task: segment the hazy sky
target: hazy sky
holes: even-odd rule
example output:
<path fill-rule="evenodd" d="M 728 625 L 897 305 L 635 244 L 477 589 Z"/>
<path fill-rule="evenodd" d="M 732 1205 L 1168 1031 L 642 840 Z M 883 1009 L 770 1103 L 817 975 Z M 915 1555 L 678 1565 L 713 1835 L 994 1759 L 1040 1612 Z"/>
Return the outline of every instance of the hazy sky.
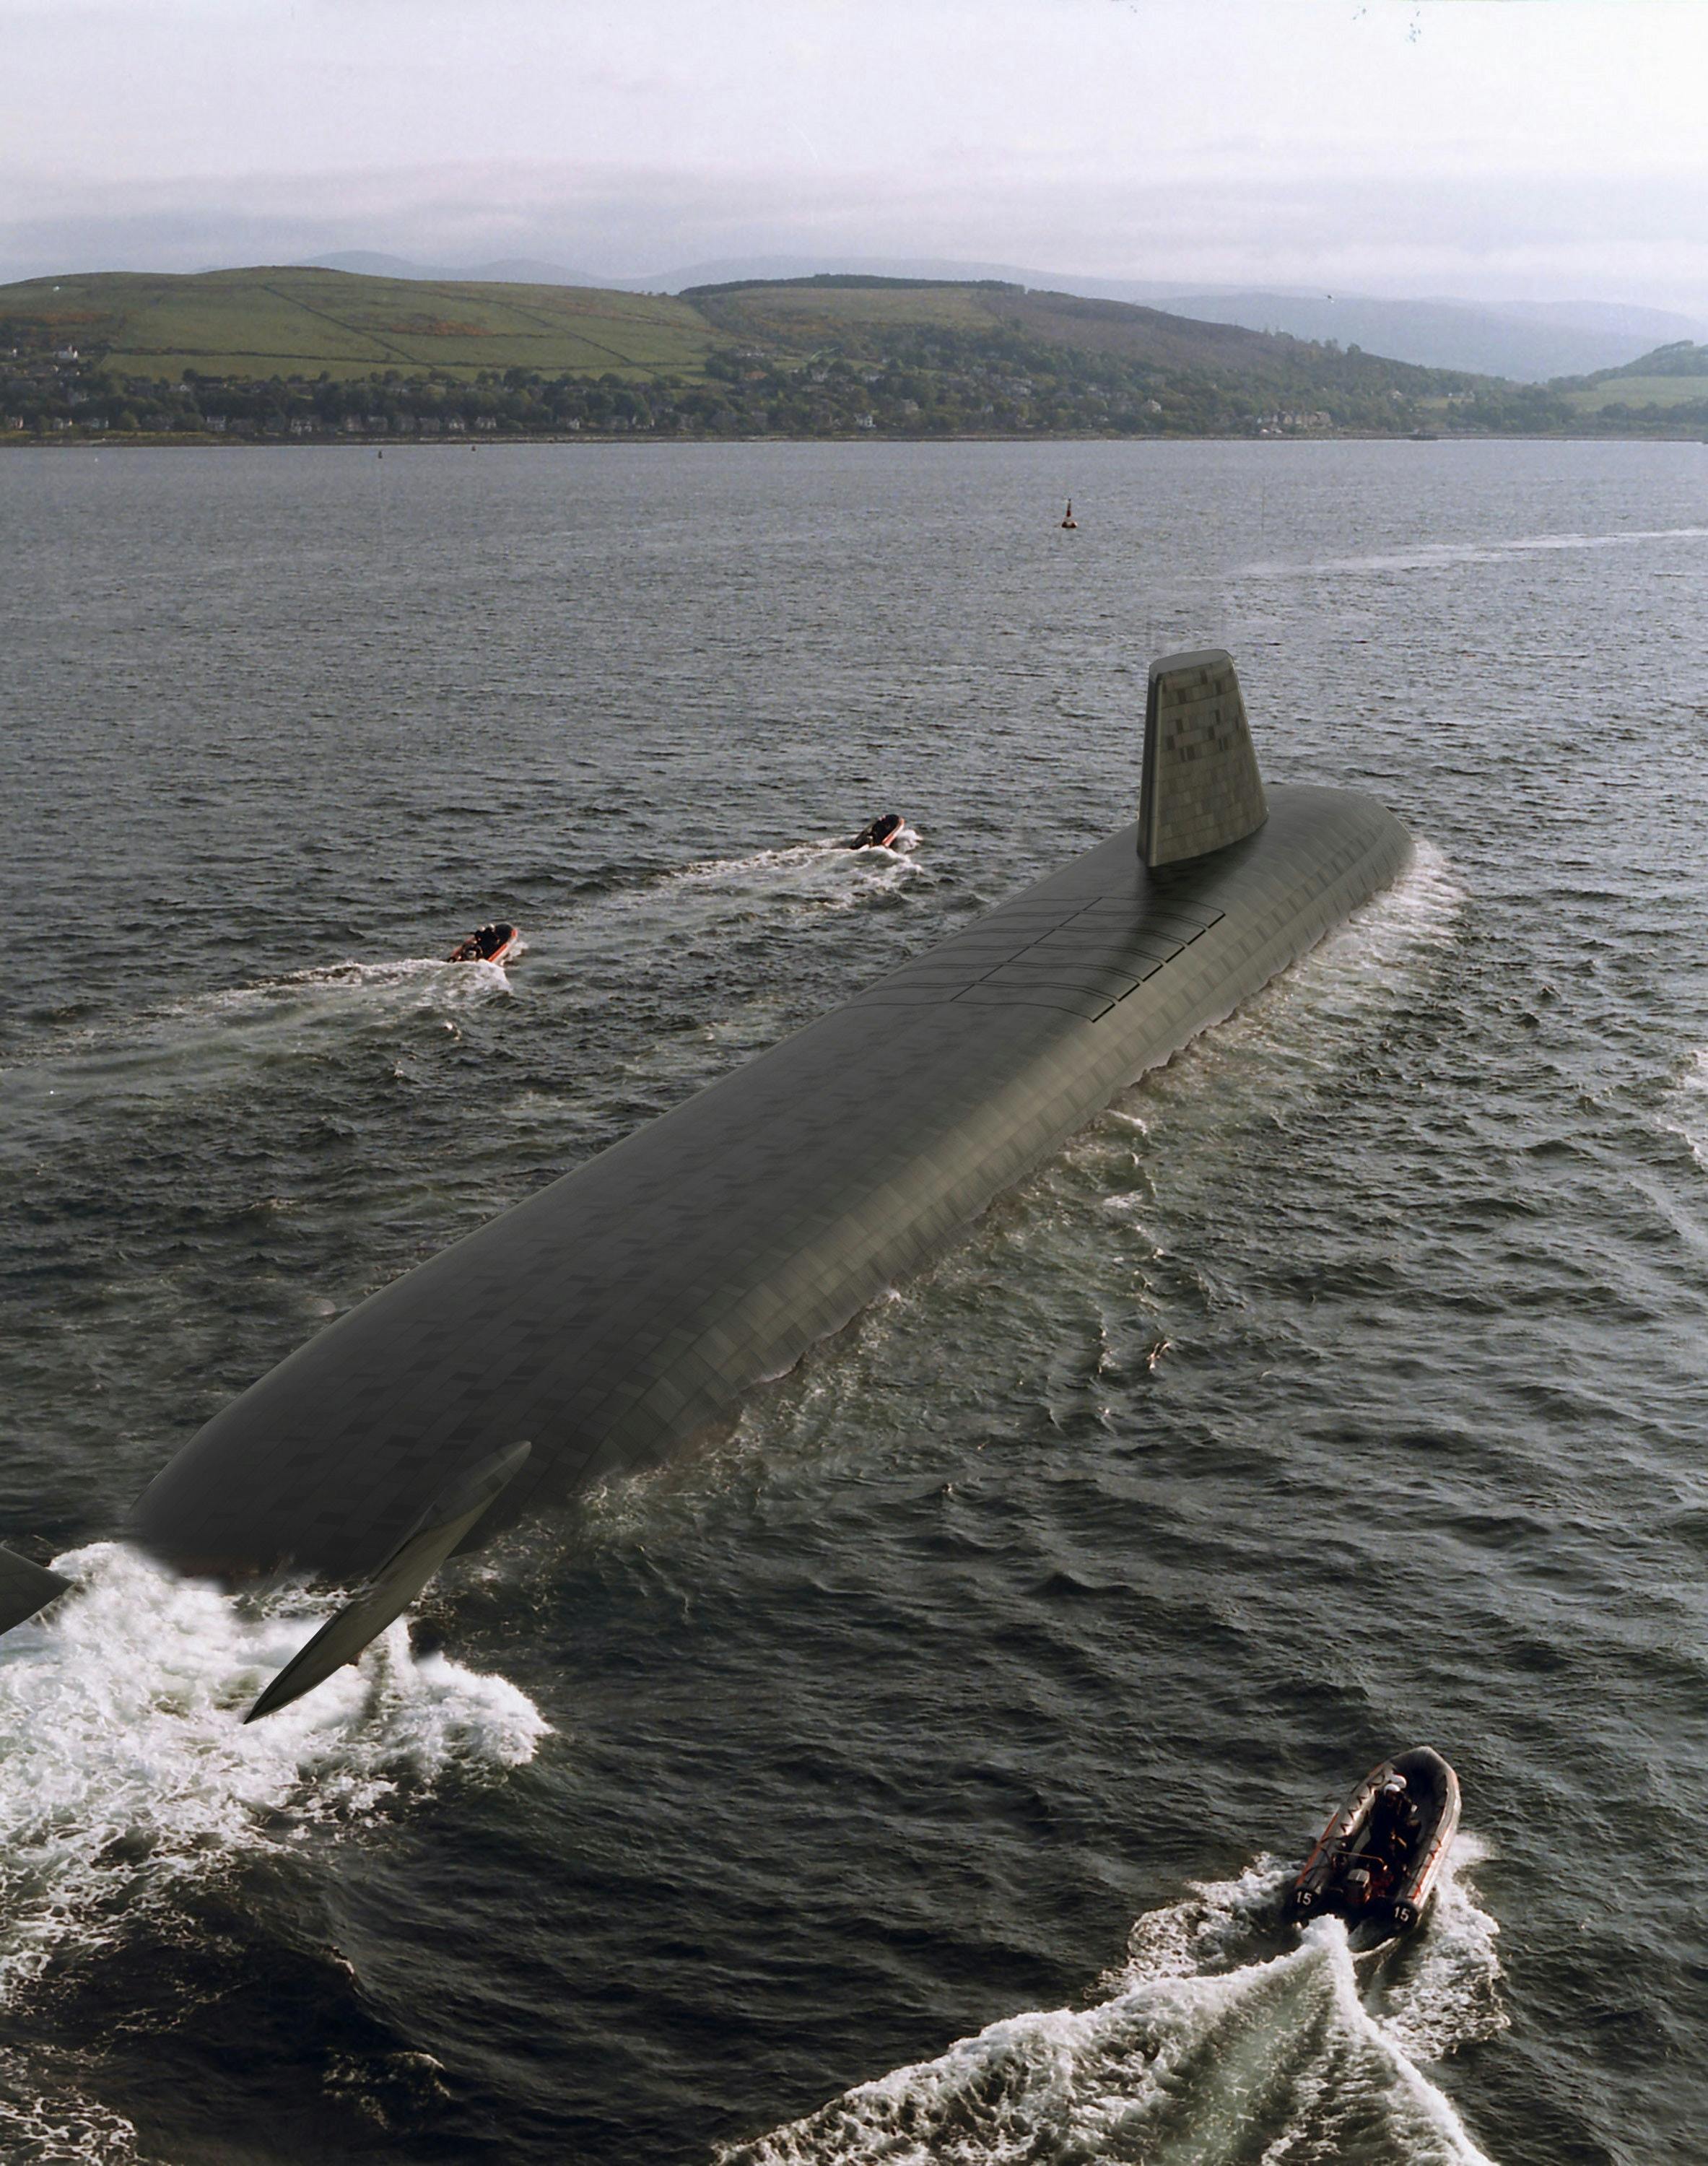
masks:
<path fill-rule="evenodd" d="M 1708 6 L 1704 0 L 0 0 L 0 278 L 75 267 L 194 269 L 371 248 L 451 264 L 525 255 L 615 276 L 751 253 L 973 257 L 1100 276 L 1437 294 L 1646 300 L 1708 314 Z"/>

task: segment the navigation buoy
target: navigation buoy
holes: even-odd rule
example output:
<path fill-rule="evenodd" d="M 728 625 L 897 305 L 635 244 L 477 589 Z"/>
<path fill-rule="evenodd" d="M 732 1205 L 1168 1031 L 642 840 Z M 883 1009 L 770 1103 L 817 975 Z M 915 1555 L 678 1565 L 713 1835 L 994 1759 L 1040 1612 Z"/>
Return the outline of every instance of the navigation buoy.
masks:
<path fill-rule="evenodd" d="M 1061 524 L 1063 530 L 1077 530 L 1077 522 L 1073 515 L 1071 497 L 1067 503 L 1065 515 Z"/>

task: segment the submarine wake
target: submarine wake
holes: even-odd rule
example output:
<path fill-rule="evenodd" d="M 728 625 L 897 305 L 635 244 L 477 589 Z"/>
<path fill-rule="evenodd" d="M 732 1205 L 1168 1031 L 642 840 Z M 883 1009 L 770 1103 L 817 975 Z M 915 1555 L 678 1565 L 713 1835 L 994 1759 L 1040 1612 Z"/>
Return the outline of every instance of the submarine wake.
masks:
<path fill-rule="evenodd" d="M 1289 1094 L 1339 1073 L 1339 1064 L 1367 1054 L 1372 1022 L 1415 1002 L 1458 932 L 1468 898 L 1450 861 L 1437 845 L 1420 840 L 1412 864 L 1392 886 L 1371 898 L 1240 1010 L 1204 1031 L 1172 1061 L 1140 1078 L 1119 1104 L 1131 1107 L 1152 1098 L 1201 1110 L 1205 1120 L 1232 1117 L 1210 1093 L 1236 1087 L 1240 1070 L 1261 1071 L 1270 1090 Z M 1205 1062 L 1216 1064 L 1215 1074 L 1198 1072 Z"/>
<path fill-rule="evenodd" d="M 270 1614 L 248 1612 L 208 1585 L 179 1580 L 125 1545 L 99 1542 L 55 1560 L 73 1590 L 0 1646 L 0 2006 L 40 1978 L 62 1947 L 100 1944 L 187 1882 L 217 1873 L 252 1852 L 293 1846 L 315 1824 L 348 1825 L 378 1814 L 392 1799 L 456 1773 L 478 1776 L 526 1763 L 548 1726 L 530 1700 L 503 1678 L 477 1673 L 437 1654 L 412 1659 L 404 1625 L 396 1624 L 313 1700 L 265 1725 L 241 1728 L 239 1717 L 261 1683 L 309 1638 L 334 1604 L 282 1597 Z"/>
<path fill-rule="evenodd" d="M 1503 2028 L 1494 1920 L 1479 1908 L 1464 1876 L 1477 1848 L 1461 1841 L 1423 1930 L 1411 1946 L 1354 1957 L 1339 1920 L 1321 1919 L 1282 1953 L 1274 1920 L 1288 1870 L 1263 1858 L 1231 1881 L 1199 1884 L 1189 1897 L 1136 1920 L 1125 1963 L 1099 1982 L 1097 1998 L 1083 2008 L 1035 2011 L 999 2021 L 938 2057 L 857 2086 L 810 2116 L 717 2153 L 718 2166 L 1043 2166 L 1093 2158 L 1141 2161 L 1155 2166 L 1333 2166 L 1389 2160 L 1418 2166 L 1487 2166 L 1487 2158 L 1424 2065 Z"/>
<path fill-rule="evenodd" d="M 1174 1186 L 1217 1181 L 1226 1173 L 1215 1140 L 1255 1121 L 1285 1123 L 1292 1112 L 1373 1057 L 1382 1028 L 1426 996 L 1461 925 L 1466 895 L 1444 853 L 1426 841 L 1401 880 L 1366 904 L 1238 1012 L 1204 1032 L 1167 1064 L 1141 1078 L 1062 1155 L 1063 1174 L 1115 1154 L 1131 1157 L 1123 1131 L 1146 1139 L 1139 1191 L 1104 1165 L 1105 1207 L 1118 1212 L 1131 1208 L 1158 1179 Z"/>
<path fill-rule="evenodd" d="M 1231 1017 L 1209 1027 L 1166 1064 L 1147 1072 L 923 1274 L 884 1290 L 845 1333 L 808 1351 L 790 1371 L 756 1388 L 730 1426 L 679 1461 L 598 1483 L 583 1499 L 576 1535 L 622 1544 L 655 1530 L 666 1499 L 686 1511 L 730 1483 L 789 1486 L 796 1469 L 846 1456 L 866 1468 L 918 1469 L 920 1407 L 931 1393 L 947 1330 L 1001 1300 L 1019 1332 L 1012 1349 L 1034 1373 L 1054 1423 L 1090 1404 L 1099 1426 L 1117 1431 L 1144 1425 L 1138 1408 L 1110 1408 L 1109 1385 L 1168 1358 L 1172 1271 L 1197 1281 L 1181 1218 L 1223 1217 L 1240 1129 L 1285 1125 L 1339 1075 L 1368 1059 L 1386 1023 L 1424 997 L 1459 931 L 1467 895 L 1447 854 L 1424 840 L 1410 867 Z M 1157 1275 L 1155 1239 L 1167 1244 L 1168 1268 Z"/>

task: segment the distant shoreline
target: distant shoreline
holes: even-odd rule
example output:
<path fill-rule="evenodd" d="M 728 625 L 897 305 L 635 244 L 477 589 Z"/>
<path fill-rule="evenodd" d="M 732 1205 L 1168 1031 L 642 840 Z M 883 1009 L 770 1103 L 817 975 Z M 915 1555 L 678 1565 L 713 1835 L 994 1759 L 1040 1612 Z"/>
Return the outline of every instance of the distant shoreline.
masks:
<path fill-rule="evenodd" d="M 1434 443 L 1505 442 L 1708 443 L 1697 429 L 1674 433 L 1593 431 L 1517 432 L 1507 431 L 1438 432 L 1421 440 L 1410 432 L 1345 431 L 1277 436 L 1221 433 L 1010 432 L 881 435 L 867 432 L 688 436 L 669 434 L 567 432 L 514 435 L 493 440 L 329 436 L 315 438 L 261 438 L 178 433 L 0 434 L 0 452 L 27 449 L 57 452 L 155 449 L 287 452 L 327 451 L 410 453 L 484 452 L 521 446 L 661 449 L 736 445 L 840 444 L 869 447 L 976 443 L 1035 444 L 1117 443 L 1150 446 L 1171 443 L 1259 444 L 1276 447 L 1342 442 Z"/>
<path fill-rule="evenodd" d="M 672 298 L 596 289 L 411 280 L 307 267 L 256 267 L 196 275 L 81 273 L 0 286 L 0 441 L 124 438 L 132 443 L 506 441 L 1363 441 L 1397 437 L 1687 438 L 1708 431 L 1708 348 L 1684 341 L 1585 378 L 1519 382 L 1133 305 L 984 279 L 934 282 L 841 273 L 697 287 Z"/>

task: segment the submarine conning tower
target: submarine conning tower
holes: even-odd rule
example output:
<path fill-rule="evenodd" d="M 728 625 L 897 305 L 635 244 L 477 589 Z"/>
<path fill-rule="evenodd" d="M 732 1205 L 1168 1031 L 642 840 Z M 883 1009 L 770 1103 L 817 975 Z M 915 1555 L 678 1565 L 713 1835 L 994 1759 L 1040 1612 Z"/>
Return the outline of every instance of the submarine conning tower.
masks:
<path fill-rule="evenodd" d="M 1148 680 L 1138 848 L 1142 862 L 1152 870 L 1199 858 L 1245 838 L 1263 825 L 1269 812 L 1232 658 L 1220 648 L 1167 655 L 1151 664 Z"/>

